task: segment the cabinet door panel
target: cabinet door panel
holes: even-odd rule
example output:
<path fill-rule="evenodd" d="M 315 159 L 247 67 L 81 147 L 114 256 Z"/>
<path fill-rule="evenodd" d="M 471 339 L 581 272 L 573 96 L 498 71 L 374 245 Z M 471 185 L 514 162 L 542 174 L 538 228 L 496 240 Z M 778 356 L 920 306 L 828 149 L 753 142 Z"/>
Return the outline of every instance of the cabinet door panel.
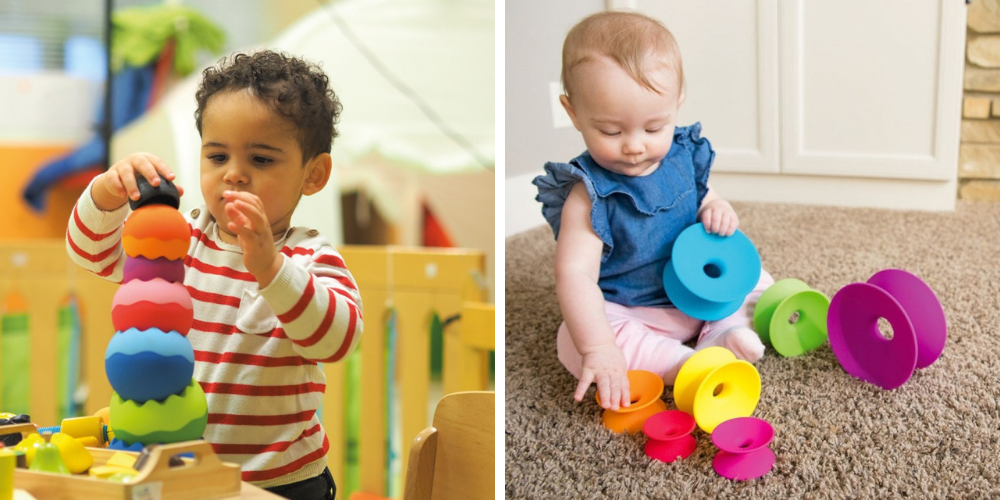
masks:
<path fill-rule="evenodd" d="M 682 55 L 686 80 L 685 99 L 680 111 L 679 124 L 688 124 L 699 121 L 703 124 L 703 135 L 711 141 L 718 155 L 712 171 L 747 172 L 779 172 L 778 132 L 777 0 L 759 0 L 755 2 L 669 2 L 650 0 L 637 0 L 626 5 L 662 21 L 677 39 Z"/>
<path fill-rule="evenodd" d="M 956 177 L 965 28 L 965 3 L 953 0 L 911 2 L 907 0 L 842 0 L 835 2 L 793 0 L 780 3 L 780 32 L 782 108 L 782 173 L 946 180 Z"/>

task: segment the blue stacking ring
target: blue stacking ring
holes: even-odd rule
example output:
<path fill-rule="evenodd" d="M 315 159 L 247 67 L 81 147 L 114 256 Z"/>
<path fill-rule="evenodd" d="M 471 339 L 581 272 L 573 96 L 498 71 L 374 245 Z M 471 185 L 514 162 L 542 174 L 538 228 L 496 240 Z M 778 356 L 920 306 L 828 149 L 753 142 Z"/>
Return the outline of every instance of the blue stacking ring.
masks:
<path fill-rule="evenodd" d="M 753 289 L 759 280 L 761 272 L 761 260 L 756 248 L 746 235 L 738 230 L 730 237 L 707 233 L 702 223 L 698 223 L 685 229 L 676 239 L 671 252 L 671 258 L 664 267 L 663 280 L 668 297 L 676 307 L 689 316 L 706 321 L 712 321 L 724 318 L 738 310 L 745 298 Z"/>
<path fill-rule="evenodd" d="M 149 400 L 162 400 L 173 394 L 181 392 L 190 382 L 194 368 L 194 357 L 193 348 L 187 338 L 175 331 L 165 332 L 157 328 L 142 330 L 130 328 L 122 332 L 116 332 L 108 344 L 105 360 L 106 374 L 113 389 L 124 399 L 142 403 Z"/>

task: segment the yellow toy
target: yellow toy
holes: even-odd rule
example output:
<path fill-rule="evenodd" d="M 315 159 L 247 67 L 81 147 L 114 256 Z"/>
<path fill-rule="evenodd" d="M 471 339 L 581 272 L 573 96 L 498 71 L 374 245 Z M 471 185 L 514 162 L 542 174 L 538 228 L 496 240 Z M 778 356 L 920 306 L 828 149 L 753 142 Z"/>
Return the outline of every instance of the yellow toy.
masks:
<path fill-rule="evenodd" d="M 104 446 L 104 430 L 101 416 L 94 416 L 66 418 L 61 421 L 60 433 L 82 440 L 86 439 L 86 443 L 96 443 L 94 444 L 85 444 L 88 446 Z M 93 438 L 92 441 L 85 438 Z"/>
<path fill-rule="evenodd" d="M 718 424 L 733 418 L 751 416 L 759 401 L 761 390 L 761 380 L 759 374 L 752 364 L 736 359 L 735 355 L 727 349 L 713 346 L 698 351 L 686 361 L 679 371 L 674 384 L 674 399 L 678 409 L 692 415 L 702 430 L 710 434 Z"/>
<path fill-rule="evenodd" d="M 13 482 L 14 470 L 16 467 L 16 456 L 14 452 L 4 447 L 0 447 L 0 500 L 12 500 L 13 496 Z"/>
<path fill-rule="evenodd" d="M 110 421 L 110 407 L 105 407 L 95 412 L 94 416 L 98 417 L 101 421 L 103 425 L 109 425 Z"/>
<path fill-rule="evenodd" d="M 136 456 L 123 452 L 115 452 L 103 466 L 93 467 L 89 471 L 90 476 L 102 479 L 108 479 L 117 474 L 127 474 L 134 475 L 139 472 L 133 467 L 136 461 Z"/>
<path fill-rule="evenodd" d="M 121 452 L 115 452 L 109 459 L 106 464 L 108 466 L 120 467 L 122 468 L 133 469 L 136 461 L 136 457 L 127 453 Z"/>
<path fill-rule="evenodd" d="M 97 438 L 90 436 L 79 438 L 73 438 L 77 441 L 86 447 L 100 448 L 103 447 L 102 443 L 98 442 Z"/>
<path fill-rule="evenodd" d="M 100 479 L 107 479 L 116 474 L 135 474 L 139 473 L 133 469 L 113 466 L 99 466 L 93 467 L 89 470 L 89 476 Z"/>
<path fill-rule="evenodd" d="M 13 448 L 16 450 L 24 451 L 25 455 L 26 465 L 30 467 L 35 457 L 35 444 L 44 440 L 38 433 L 32 433 L 28 435 Z"/>
<path fill-rule="evenodd" d="M 63 462 L 70 473 L 77 474 L 84 472 L 93 465 L 94 461 L 93 457 L 83 444 L 67 434 L 59 432 L 52 435 L 50 440 L 58 449 Z"/>

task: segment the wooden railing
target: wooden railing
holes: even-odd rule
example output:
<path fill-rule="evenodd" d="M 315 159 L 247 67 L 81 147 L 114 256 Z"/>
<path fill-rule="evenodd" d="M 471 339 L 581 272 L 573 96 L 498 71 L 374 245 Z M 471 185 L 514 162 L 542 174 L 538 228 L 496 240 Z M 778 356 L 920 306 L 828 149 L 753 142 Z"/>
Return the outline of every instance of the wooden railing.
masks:
<path fill-rule="evenodd" d="M 361 390 L 359 447 L 360 491 L 382 495 L 386 493 L 387 473 L 386 442 L 388 438 L 385 419 L 388 410 L 384 396 L 386 365 L 382 321 L 391 309 L 396 313 L 398 390 L 400 403 L 402 472 L 406 470 L 409 446 L 420 431 L 429 425 L 428 411 L 437 401 L 430 401 L 430 326 L 432 315 L 444 318 L 461 315 L 455 328 L 446 328 L 444 333 L 442 382 L 444 394 L 460 391 L 485 389 L 488 375 L 488 351 L 493 348 L 493 306 L 481 302 L 486 296 L 481 280 L 486 258 L 482 252 L 457 249 L 443 249 L 347 246 L 339 249 L 361 290 L 366 328 L 361 341 Z M 345 386 L 345 364 L 325 365 L 328 384 L 324 403 L 324 423 L 331 445 L 327 461 L 336 480 L 342 478 L 345 470 L 346 436 L 334 430 L 345 428 L 346 409 L 340 388 Z"/>
<path fill-rule="evenodd" d="M 401 472 L 406 470 L 410 442 L 428 424 L 428 410 L 437 403 L 430 400 L 430 325 L 432 314 L 444 319 L 459 315 L 459 321 L 444 329 L 442 382 L 443 394 L 487 388 L 489 351 L 494 348 L 494 305 L 484 303 L 486 292 L 482 284 L 486 258 L 482 252 L 459 249 L 437 249 L 370 246 L 346 246 L 339 248 L 361 291 L 365 329 L 360 345 L 361 350 L 359 460 L 359 491 L 385 496 L 387 479 L 385 375 L 386 371 L 384 322 L 390 310 L 395 312 L 397 332 L 397 365 L 401 428 Z M 80 377 L 89 390 L 82 412 L 89 415 L 106 406 L 112 397 L 103 362 L 106 347 L 115 331 L 111 321 L 111 302 L 119 286 L 85 271 L 69 261 L 63 240 L 10 242 L 0 245 L 0 307 L 6 302 L 24 308 L 29 318 L 30 341 L 28 374 L 29 410 L 33 421 L 42 425 L 58 425 L 61 417 L 59 413 L 56 347 L 57 313 L 69 294 L 76 296 L 81 320 Z M 344 482 L 348 436 L 344 434 L 346 408 L 343 397 L 347 380 L 344 363 L 324 365 L 327 387 L 322 415 L 331 444 L 327 462 L 338 483 Z M 0 412 L 6 411 L 0 398 Z"/>

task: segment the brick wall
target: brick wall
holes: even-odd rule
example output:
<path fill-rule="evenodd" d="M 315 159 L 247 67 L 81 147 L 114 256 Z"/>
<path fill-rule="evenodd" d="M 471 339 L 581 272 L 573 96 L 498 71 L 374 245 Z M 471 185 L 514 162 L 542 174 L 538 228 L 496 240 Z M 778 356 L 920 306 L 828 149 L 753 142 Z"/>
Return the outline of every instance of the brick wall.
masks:
<path fill-rule="evenodd" d="M 968 7 L 968 24 L 960 153 L 959 164 L 959 199 L 1000 201 L 1000 0 L 973 0 Z"/>

